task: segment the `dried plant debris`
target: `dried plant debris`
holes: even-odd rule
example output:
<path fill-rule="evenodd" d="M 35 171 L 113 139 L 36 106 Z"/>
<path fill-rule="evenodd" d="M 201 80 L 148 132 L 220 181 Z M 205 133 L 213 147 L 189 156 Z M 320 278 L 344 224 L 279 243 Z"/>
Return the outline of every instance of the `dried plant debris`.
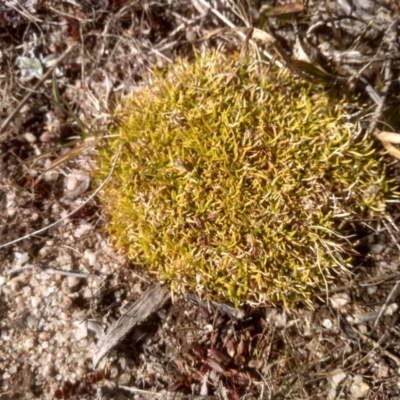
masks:
<path fill-rule="evenodd" d="M 198 296 L 178 297 L 139 325 L 94 368 L 92 361 L 98 350 L 97 343 L 152 283 L 139 265 L 127 267 L 126 258 L 116 253 L 103 229 L 109 222 L 96 201 L 86 202 L 98 187 L 93 179 L 95 143 L 111 133 L 107 129 L 120 123 L 113 114 L 117 98 L 142 88 L 157 67 L 158 71 L 176 63 L 177 56 L 194 61 L 193 49 L 239 52 L 259 51 L 261 56 L 297 71 L 313 81 L 322 77 L 325 82 L 344 82 L 348 88 L 356 88 L 364 103 L 352 116 L 363 115 L 361 125 L 373 134 L 399 132 L 399 47 L 398 2 L 389 0 L 281 2 L 222 0 L 110 0 L 40 1 L 0 0 L 0 246 L 27 234 L 28 238 L 0 249 L 0 399 L 178 399 L 250 399 L 371 398 L 392 399 L 399 396 L 399 376 L 400 332 L 398 328 L 399 233 L 397 228 L 400 209 L 392 204 L 384 217 L 367 224 L 376 231 L 362 238 L 355 266 L 350 272 L 342 271 L 336 285 L 319 291 L 325 302 L 314 301 L 314 312 L 297 308 L 289 312 L 269 306 L 237 308 Z M 252 27 L 275 39 L 276 47 L 245 34 Z M 230 84 L 235 85 L 241 62 L 229 64 Z M 389 157 L 390 175 L 399 182 L 399 166 Z M 395 156 L 398 145 L 392 137 L 383 143 Z M 48 225 L 60 219 L 64 221 L 49 229 Z M 40 234 L 28 235 L 45 227 Z"/>

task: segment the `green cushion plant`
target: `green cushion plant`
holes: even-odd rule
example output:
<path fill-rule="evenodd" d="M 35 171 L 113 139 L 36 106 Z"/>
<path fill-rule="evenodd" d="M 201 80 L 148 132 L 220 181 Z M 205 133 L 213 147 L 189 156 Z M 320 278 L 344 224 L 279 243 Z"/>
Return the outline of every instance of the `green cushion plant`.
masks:
<path fill-rule="evenodd" d="M 115 154 L 121 142 L 125 143 L 119 163 L 102 195 L 102 201 L 110 219 L 109 230 L 117 247 L 125 252 L 136 265 L 143 265 L 160 280 L 169 280 L 175 292 L 191 288 L 217 300 L 229 300 L 238 305 L 244 303 L 280 303 L 289 308 L 300 300 L 312 305 L 312 294 L 332 280 L 336 272 L 350 265 L 354 241 L 351 237 L 355 222 L 382 214 L 393 186 L 385 177 L 385 165 L 380 154 L 374 149 L 372 137 L 361 134 L 357 126 L 345 119 L 346 97 L 291 75 L 287 70 L 263 66 L 246 59 L 230 84 L 226 84 L 235 60 L 221 54 L 212 54 L 197 57 L 193 62 L 180 61 L 166 72 L 154 75 L 143 89 L 134 92 L 118 105 L 116 112 L 120 122 L 114 133 L 118 135 L 99 150 L 98 161 L 102 177 L 108 173 Z"/>

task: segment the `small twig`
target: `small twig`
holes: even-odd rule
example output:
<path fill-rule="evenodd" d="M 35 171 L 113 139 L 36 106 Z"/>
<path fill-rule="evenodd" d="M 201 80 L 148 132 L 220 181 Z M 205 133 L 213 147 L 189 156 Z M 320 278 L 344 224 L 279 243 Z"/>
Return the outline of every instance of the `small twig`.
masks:
<path fill-rule="evenodd" d="M 229 27 L 233 29 L 237 28 L 232 22 L 225 17 L 217 10 L 213 7 L 205 0 L 197 0 L 208 9 L 222 21 Z M 273 55 L 264 50 L 261 52 L 270 60 L 274 59 Z M 239 31 L 241 30 L 238 30 L 238 34 L 244 39 L 246 39 L 246 34 L 248 32 L 248 28 L 245 29 L 246 33 Z M 282 69 L 283 65 L 280 61 L 276 60 L 275 59 L 275 64 Z M 251 40 L 249 42 L 254 45 L 255 45 L 255 41 Z"/>
<path fill-rule="evenodd" d="M 89 278 L 100 279 L 98 280 L 104 279 L 104 277 L 97 275 L 93 274 L 81 273 L 63 270 L 60 270 L 52 268 L 46 268 L 41 266 L 35 265 L 31 265 L 23 267 L 14 269 L 7 272 L 7 275 L 12 275 L 17 274 L 23 271 L 32 269 L 40 271 L 50 275 L 55 275 L 70 276 L 74 277 L 87 279 Z"/>
<path fill-rule="evenodd" d="M 33 87 L 31 91 L 27 93 L 17 106 L 11 113 L 3 122 L 0 127 L 0 134 L 4 130 L 15 116 L 21 109 L 23 106 L 37 89 L 42 85 L 45 80 L 49 78 L 49 77 L 55 69 L 60 63 L 76 46 L 76 44 L 71 45 L 73 46 L 68 47 L 62 55 L 56 60 L 52 66 L 43 76 Z"/>
<path fill-rule="evenodd" d="M 399 280 L 398 280 L 392 289 L 387 298 L 384 304 L 381 308 L 375 321 L 372 329 L 370 333 L 370 335 L 373 333 L 376 328 L 379 321 L 388 306 L 389 302 L 390 301 L 398 286 L 400 282 Z"/>
<path fill-rule="evenodd" d="M 393 77 L 392 70 L 392 58 L 390 55 L 385 63 L 384 82 L 384 86 L 382 90 L 382 94 L 381 99 L 376 108 L 374 114 L 373 118 L 369 126 L 368 131 L 369 133 L 373 133 L 375 130 L 378 122 L 383 112 L 384 106 L 386 102 Z M 395 44 L 397 41 L 397 32 L 398 18 L 393 21 L 393 22 L 386 31 L 391 35 L 389 46 L 389 52 L 392 53 L 395 49 Z"/>
<path fill-rule="evenodd" d="M 362 361 L 368 358 L 370 354 L 374 349 L 379 348 L 381 352 L 396 363 L 399 368 L 400 366 L 400 358 L 399 358 L 388 351 L 386 349 L 382 348 L 379 342 L 384 338 L 382 338 L 377 342 L 361 332 L 356 327 L 352 327 L 352 328 L 361 338 L 363 340 L 370 344 L 374 347 L 364 358 L 346 369 L 351 370 L 354 366 L 358 364 Z"/>
<path fill-rule="evenodd" d="M 145 390 L 132 387 L 130 387 L 123 385 L 118 385 L 118 389 L 119 388 L 130 393 L 136 393 L 147 394 L 153 396 L 157 396 L 159 397 L 175 399 L 175 398 L 193 400 L 211 400 L 218 399 L 218 397 L 213 395 L 181 395 L 177 396 L 177 394 L 172 392 L 168 394 L 164 393 L 166 392 L 161 393 L 157 393 Z"/>
<path fill-rule="evenodd" d="M 113 163 L 109 174 L 99 187 L 95 191 L 92 195 L 90 195 L 86 201 L 69 213 L 62 218 L 47 226 L 34 232 L 19 238 L 7 243 L 0 245 L 0 249 L 19 242 L 26 239 L 30 238 L 32 236 L 37 235 L 55 226 L 61 222 L 67 219 L 73 215 L 82 208 L 94 198 L 106 184 L 110 179 L 116 167 L 118 161 L 120 157 L 123 145 L 123 142 L 119 147 L 118 151 Z"/>

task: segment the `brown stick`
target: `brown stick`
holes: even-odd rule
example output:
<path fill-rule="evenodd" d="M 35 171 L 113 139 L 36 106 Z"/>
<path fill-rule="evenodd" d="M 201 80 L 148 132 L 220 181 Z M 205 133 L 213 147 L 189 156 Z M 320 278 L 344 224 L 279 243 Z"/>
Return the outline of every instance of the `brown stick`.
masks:
<path fill-rule="evenodd" d="M 157 284 L 149 288 L 115 324 L 111 328 L 105 337 L 100 340 L 97 345 L 98 349 L 98 353 L 93 357 L 93 367 L 96 368 L 103 357 L 112 349 L 137 325 L 145 320 L 152 314 L 158 311 L 167 301 L 170 297 L 170 290 L 168 287 Z"/>

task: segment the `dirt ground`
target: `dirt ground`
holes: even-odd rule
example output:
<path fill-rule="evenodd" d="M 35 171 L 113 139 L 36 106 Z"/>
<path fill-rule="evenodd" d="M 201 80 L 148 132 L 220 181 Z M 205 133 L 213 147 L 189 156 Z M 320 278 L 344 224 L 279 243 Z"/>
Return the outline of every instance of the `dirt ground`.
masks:
<path fill-rule="evenodd" d="M 386 120 L 385 130 L 399 131 L 400 68 L 399 10 L 395 0 L 348 0 L 283 2 L 242 0 L 65 0 L 0 0 L 0 395 L 0 399 L 302 399 L 400 399 L 400 346 L 399 307 L 400 257 L 399 204 L 391 204 L 384 219 L 367 222 L 371 230 L 361 236 L 359 261 L 350 272 L 343 272 L 328 290 L 321 288 L 312 310 L 300 305 L 292 311 L 266 306 L 236 310 L 226 304 L 214 304 L 189 293 L 165 302 L 112 349 L 94 370 L 92 360 L 99 353 L 98 341 L 153 283 L 143 269 L 133 268 L 113 248 L 104 229 L 108 222 L 97 200 L 98 187 L 91 177 L 95 168 L 96 138 L 106 134 L 113 123 L 112 107 L 116 99 L 140 86 L 155 66 L 162 68 L 180 57 L 190 57 L 194 48 L 240 51 L 251 26 L 265 29 L 276 41 L 276 47 L 257 41 L 250 44 L 269 59 L 312 74 L 316 65 L 336 79 L 346 81 L 363 95 L 364 129 L 372 134 Z M 392 177 L 398 180 L 399 164 L 394 155 L 388 155 Z"/>

